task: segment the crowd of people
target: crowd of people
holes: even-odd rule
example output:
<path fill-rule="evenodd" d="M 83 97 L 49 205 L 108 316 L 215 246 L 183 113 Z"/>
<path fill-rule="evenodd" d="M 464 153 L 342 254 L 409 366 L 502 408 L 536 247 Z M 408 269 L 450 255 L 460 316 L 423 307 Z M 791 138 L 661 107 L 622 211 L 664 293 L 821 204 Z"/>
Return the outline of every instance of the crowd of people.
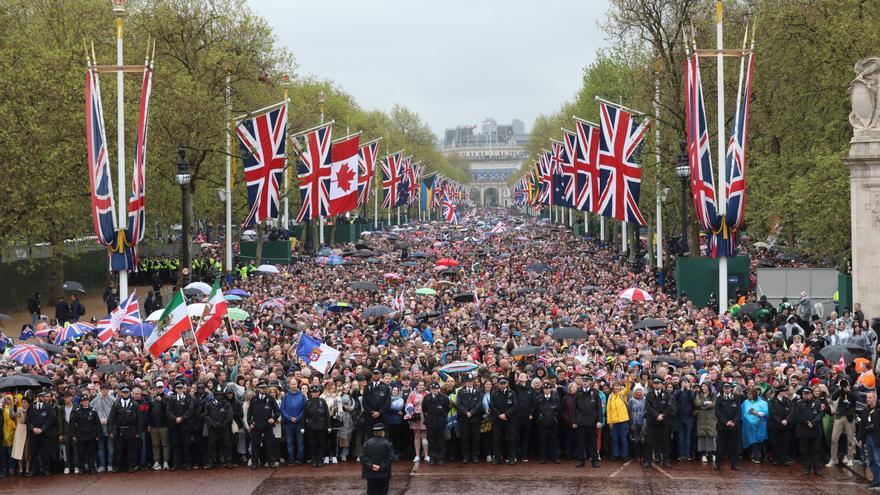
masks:
<path fill-rule="evenodd" d="M 738 470 L 741 462 L 802 465 L 804 475 L 821 476 L 824 468 L 859 463 L 880 481 L 880 429 L 874 375 L 877 334 L 860 310 L 818 319 L 799 311 L 798 303 L 773 307 L 750 291 L 740 294 L 733 307 L 756 301 L 765 311 L 760 316 L 728 311 L 722 314 L 655 287 L 654 275 L 595 240 L 576 236 L 566 227 L 498 210 L 468 215 L 459 227 L 433 221 L 365 235 L 354 245 L 336 246 L 346 262 L 336 266 L 299 258 L 273 275 L 243 270 L 224 280 L 224 290 L 238 289 L 248 294 L 232 304 L 250 314 L 200 345 L 175 348 L 156 359 L 146 354 L 141 337 L 118 335 L 104 346 L 91 334 L 69 343 L 40 367 L 3 361 L 0 376 L 31 372 L 48 377 L 53 387 L 2 396 L 3 440 L 0 450 L 0 476 L 228 467 L 277 468 L 282 464 L 315 466 L 358 461 L 375 426 L 384 424 L 396 458 L 425 464 L 472 463 L 571 462 L 575 468 L 636 460 L 644 465 L 686 463 Z M 329 372 L 321 374 L 295 353 L 301 335 L 308 335 L 341 352 Z M 823 355 L 823 348 L 847 343 L 853 353 L 833 362 Z M 654 297 L 649 301 L 624 300 L 621 291 L 637 287 Z"/>

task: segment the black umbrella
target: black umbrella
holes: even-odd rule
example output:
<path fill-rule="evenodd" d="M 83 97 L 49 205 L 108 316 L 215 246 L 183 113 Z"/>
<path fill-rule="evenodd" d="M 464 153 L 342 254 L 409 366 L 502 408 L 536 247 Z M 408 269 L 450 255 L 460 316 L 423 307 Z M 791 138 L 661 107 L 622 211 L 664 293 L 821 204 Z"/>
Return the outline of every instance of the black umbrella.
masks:
<path fill-rule="evenodd" d="M 414 253 L 410 253 L 409 257 L 414 258 L 427 258 L 429 257 L 426 253 L 422 252 L 412 252 Z"/>
<path fill-rule="evenodd" d="M 535 355 L 539 353 L 541 348 L 537 346 L 528 345 L 530 346 L 523 346 L 517 347 L 512 350 L 511 355 L 516 356 L 522 356 Z"/>
<path fill-rule="evenodd" d="M 453 300 L 457 302 L 474 302 L 474 294 L 471 292 L 463 292 L 457 294 L 453 296 Z"/>
<path fill-rule="evenodd" d="M 759 304 L 753 302 L 749 303 L 743 305 L 740 309 L 739 313 L 740 317 L 748 315 L 754 320 L 756 317 L 757 312 L 760 308 Z"/>
<path fill-rule="evenodd" d="M 42 384 L 46 386 L 54 386 L 54 382 L 46 376 L 30 373 L 20 373 L 19 376 L 21 376 L 33 379 Z"/>
<path fill-rule="evenodd" d="M 363 242 L 359 242 L 354 245 L 355 249 L 370 249 L 370 246 L 367 244 Z"/>
<path fill-rule="evenodd" d="M 366 308 L 362 313 L 362 316 L 367 317 L 371 317 L 382 316 L 396 312 L 391 307 L 384 305 L 375 305 Z"/>
<path fill-rule="evenodd" d="M 635 325 L 635 329 L 651 329 L 664 328 L 667 326 L 667 322 L 658 319 L 648 318 L 644 318 Z"/>
<path fill-rule="evenodd" d="M 111 374 L 121 372 L 125 370 L 125 365 L 121 363 L 117 362 L 108 364 L 98 367 L 96 371 L 100 373 L 107 374 Z"/>
<path fill-rule="evenodd" d="M 835 365 L 839 363 L 841 356 L 844 358 L 845 363 L 850 364 L 856 357 L 867 357 L 867 352 L 864 348 L 860 347 L 840 345 L 824 346 L 819 352 L 819 353 L 829 365 Z"/>
<path fill-rule="evenodd" d="M 368 249 L 360 249 L 352 256 L 356 257 L 370 257 L 374 255 L 374 252 Z"/>
<path fill-rule="evenodd" d="M 41 348 L 50 353 L 58 354 L 63 352 L 63 347 L 52 344 L 40 342 L 35 345 Z"/>
<path fill-rule="evenodd" d="M 295 324 L 288 321 L 279 320 L 275 320 L 272 324 L 276 325 L 289 329 L 297 329 L 297 327 Z"/>
<path fill-rule="evenodd" d="M 516 293 L 521 295 L 524 294 L 535 292 L 536 292 L 536 289 L 530 288 L 521 288 L 516 290 Z"/>
<path fill-rule="evenodd" d="M 527 271 L 540 272 L 546 271 L 550 269 L 549 265 L 545 263 L 533 263 L 529 265 L 528 265 L 526 269 Z"/>
<path fill-rule="evenodd" d="M 582 290 L 587 293 L 591 293 L 601 289 L 600 287 L 593 285 L 587 285 L 582 287 Z"/>
<path fill-rule="evenodd" d="M 459 270 L 449 268 L 451 269 L 446 269 L 439 272 L 442 275 L 457 275 L 459 272 Z"/>
<path fill-rule="evenodd" d="M 429 319 L 439 317 L 441 312 L 437 311 L 429 311 L 427 312 L 420 313 L 415 316 L 416 321 L 425 321 Z"/>
<path fill-rule="evenodd" d="M 564 327 L 554 331 L 552 335 L 554 339 L 559 340 L 571 340 L 584 339 L 588 337 L 588 333 L 584 330 L 580 328 L 574 327 Z"/>
<path fill-rule="evenodd" d="M 797 257 L 793 255 L 785 253 L 781 253 L 775 257 L 775 260 L 779 261 L 788 262 L 793 261 L 797 259 Z"/>
<path fill-rule="evenodd" d="M 662 355 L 655 358 L 653 362 L 661 362 L 666 363 L 672 366 L 677 367 L 681 366 L 682 362 L 680 359 L 667 355 Z"/>
<path fill-rule="evenodd" d="M 32 377 L 21 374 L 0 377 L 0 391 L 10 391 L 30 389 L 39 389 L 47 386 Z"/>
<path fill-rule="evenodd" d="M 200 290 L 196 288 L 184 288 L 183 291 L 184 295 L 189 297 L 196 296 L 205 296 L 205 294 Z"/>
<path fill-rule="evenodd" d="M 371 291 L 378 291 L 379 287 L 377 283 L 366 281 L 356 281 L 349 284 L 349 286 L 353 289 Z"/>
<path fill-rule="evenodd" d="M 82 284 L 78 282 L 74 281 L 67 281 L 62 285 L 62 289 L 66 292 L 79 292 L 85 294 L 86 292 Z"/>

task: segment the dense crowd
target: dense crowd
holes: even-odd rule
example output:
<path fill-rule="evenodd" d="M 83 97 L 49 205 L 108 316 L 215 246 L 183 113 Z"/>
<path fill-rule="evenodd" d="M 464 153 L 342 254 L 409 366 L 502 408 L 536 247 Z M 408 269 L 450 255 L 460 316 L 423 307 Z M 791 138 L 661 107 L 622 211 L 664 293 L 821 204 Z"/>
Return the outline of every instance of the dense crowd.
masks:
<path fill-rule="evenodd" d="M 741 461 L 801 464 L 806 474 L 821 475 L 823 466 L 880 461 L 880 430 L 873 375 L 878 336 L 860 310 L 817 318 L 798 301 L 772 306 L 749 291 L 739 295 L 725 315 L 656 288 L 651 272 L 637 271 L 613 249 L 544 221 L 492 212 L 468 217 L 459 228 L 436 222 L 364 235 L 356 245 L 337 246 L 346 263 L 336 266 L 299 258 L 273 275 L 242 270 L 227 280 L 223 290 L 239 289 L 249 294 L 233 304 L 252 316 L 218 332 L 203 345 L 176 348 L 157 359 L 145 355 L 142 338 L 118 335 L 105 347 L 92 335 L 70 343 L 39 369 L 4 361 L 3 376 L 30 371 L 51 379 L 52 388 L 2 396 L 4 436 L 0 458 L 1 475 L 210 468 L 220 465 L 278 468 L 281 463 L 321 465 L 357 460 L 375 424 L 384 423 L 398 459 L 429 463 L 573 462 L 576 467 L 635 459 L 643 464 L 712 463 L 715 469 L 738 468 Z M 334 366 L 323 376 L 295 354 L 300 335 L 305 333 L 342 352 Z M 822 349 L 845 344 L 851 348 L 842 361 L 825 358 Z M 649 302 L 621 299 L 621 291 L 640 288 L 654 297 Z M 750 301 L 759 305 L 760 314 L 741 311 Z M 367 316 L 377 304 L 394 308 Z M 566 331 L 581 335 L 563 340 Z"/>

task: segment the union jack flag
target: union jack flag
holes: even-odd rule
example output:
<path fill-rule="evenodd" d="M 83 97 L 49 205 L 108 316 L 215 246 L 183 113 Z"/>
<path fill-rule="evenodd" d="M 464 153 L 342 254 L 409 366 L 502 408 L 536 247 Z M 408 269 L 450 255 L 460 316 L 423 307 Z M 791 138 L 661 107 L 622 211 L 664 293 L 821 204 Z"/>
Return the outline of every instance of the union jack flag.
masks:
<path fill-rule="evenodd" d="M 113 248 L 117 240 L 117 220 L 114 206 L 112 182 L 104 125 L 103 112 L 98 75 L 95 66 L 90 65 L 86 73 L 86 132 L 93 224 L 94 230 L 100 244 Z"/>
<path fill-rule="evenodd" d="M 573 180 L 568 180 L 574 178 L 573 169 L 571 168 L 567 171 L 571 174 L 567 175 L 565 165 L 570 161 L 568 156 L 565 152 L 565 148 L 564 143 L 551 139 L 551 150 L 550 161 L 553 172 L 553 179 L 554 191 L 553 204 L 565 207 L 571 207 L 572 203 L 569 199 L 567 191 L 575 185 Z M 573 190 L 570 191 L 573 197 Z"/>
<path fill-rule="evenodd" d="M 400 175 L 401 179 L 398 186 L 398 200 L 395 206 L 404 206 L 409 204 L 410 200 L 410 192 L 412 176 L 413 170 L 412 172 L 411 156 L 401 159 L 398 174 Z"/>
<path fill-rule="evenodd" d="M 315 219 L 329 214 L 329 199 L 330 177 L 332 172 L 331 151 L 331 122 L 310 132 L 305 136 L 306 148 L 300 155 L 298 163 L 298 182 L 301 196 L 302 206 L 296 220 L 298 223 L 307 220 Z"/>
<path fill-rule="evenodd" d="M 641 168 L 635 161 L 638 155 L 643 136 L 650 121 L 646 118 L 644 122 L 639 123 L 629 112 L 600 100 L 600 142 L 598 156 L 600 176 L 600 193 L 598 210 L 601 215 L 644 226 L 646 223 L 639 209 L 638 203 L 640 194 Z"/>
<path fill-rule="evenodd" d="M 275 297 L 262 300 L 258 302 L 258 306 L 261 311 L 270 308 L 284 308 L 285 299 L 282 297 Z"/>
<path fill-rule="evenodd" d="M 243 154 L 248 157 L 243 160 L 245 180 L 247 184 L 250 212 L 243 225 L 247 226 L 271 218 L 277 218 L 279 209 L 280 186 L 286 159 L 286 142 L 287 102 L 282 102 L 278 107 L 255 117 L 244 120 L 237 127 L 236 132 L 239 138 Z"/>
<path fill-rule="evenodd" d="M 142 324 L 136 292 L 133 290 L 129 296 L 123 301 L 108 315 L 97 323 L 96 329 L 98 337 L 102 344 L 106 345 L 114 335 L 116 335 L 121 327 L 125 325 L 137 325 Z"/>
<path fill-rule="evenodd" d="M 538 201 L 539 204 L 552 205 L 553 173 L 549 161 L 549 153 L 545 151 L 542 151 L 538 162 L 540 185 Z"/>
<path fill-rule="evenodd" d="M 369 198 L 369 194 L 375 171 L 375 163 L 378 151 L 379 141 L 377 140 L 361 146 L 359 149 L 359 162 L 360 171 L 358 181 L 358 206 L 360 207 L 366 204 Z"/>
<path fill-rule="evenodd" d="M 746 165 L 745 152 L 747 137 L 750 97 L 752 83 L 753 61 L 753 53 L 750 52 L 745 62 L 741 61 L 741 70 L 736 113 L 733 132 L 729 141 L 726 157 L 727 199 L 726 220 L 729 228 L 733 231 L 737 230 L 743 224 L 745 209 L 745 175 Z M 731 248 L 735 247 L 731 236 Z M 731 253 L 735 252 L 731 249 Z"/>
<path fill-rule="evenodd" d="M 399 151 L 388 155 L 381 165 L 383 174 L 383 179 L 382 183 L 384 196 L 382 206 L 384 208 L 391 208 L 398 205 L 399 193 L 399 188 L 402 181 L 401 170 L 402 152 Z"/>
<path fill-rule="evenodd" d="M 410 206 L 414 204 L 418 197 L 419 186 L 424 167 L 418 162 L 409 166 L 407 171 L 408 199 L 408 205 Z"/>
<path fill-rule="evenodd" d="M 148 119 L 152 87 L 153 64 L 149 62 L 145 68 L 140 99 L 137 134 L 132 180 L 132 193 L 128 205 L 128 220 L 126 233 L 127 243 L 134 247 L 143 240 L 146 226 L 145 211 L 145 174 L 147 143 Z M 137 251 L 133 250 L 134 257 L 133 266 L 137 267 Z"/>
<path fill-rule="evenodd" d="M 600 138 L 599 127 L 586 121 L 575 119 L 576 131 L 576 151 L 573 160 L 577 173 L 577 193 L 576 206 L 580 211 L 598 212 L 599 186 L 598 154 Z"/>
<path fill-rule="evenodd" d="M 442 214 L 445 220 L 451 224 L 456 225 L 459 223 L 455 204 L 450 198 L 448 193 L 444 193 L 441 209 Z"/>
<path fill-rule="evenodd" d="M 687 141 L 693 205 L 697 218 L 702 228 L 711 232 L 717 230 L 720 226 L 721 219 L 718 214 L 709 136 L 703 95 L 698 57 L 694 54 L 686 59 L 685 64 L 686 102 L 686 121 Z"/>

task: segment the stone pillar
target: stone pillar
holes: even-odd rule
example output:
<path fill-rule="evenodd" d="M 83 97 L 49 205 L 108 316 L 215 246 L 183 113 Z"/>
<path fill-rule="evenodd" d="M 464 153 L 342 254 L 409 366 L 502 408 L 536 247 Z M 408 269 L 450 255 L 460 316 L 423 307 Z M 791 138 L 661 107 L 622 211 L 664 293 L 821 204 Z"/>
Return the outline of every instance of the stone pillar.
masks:
<path fill-rule="evenodd" d="M 862 310 L 868 318 L 880 316 L 880 292 L 875 285 L 880 278 L 880 256 L 877 252 L 877 243 L 880 238 L 880 102 L 878 92 L 880 85 L 880 57 L 869 57 L 861 60 L 855 66 L 856 77 L 850 85 L 852 108 L 849 119 L 854 130 L 849 153 L 842 161 L 850 170 L 853 303 L 861 303 Z"/>

